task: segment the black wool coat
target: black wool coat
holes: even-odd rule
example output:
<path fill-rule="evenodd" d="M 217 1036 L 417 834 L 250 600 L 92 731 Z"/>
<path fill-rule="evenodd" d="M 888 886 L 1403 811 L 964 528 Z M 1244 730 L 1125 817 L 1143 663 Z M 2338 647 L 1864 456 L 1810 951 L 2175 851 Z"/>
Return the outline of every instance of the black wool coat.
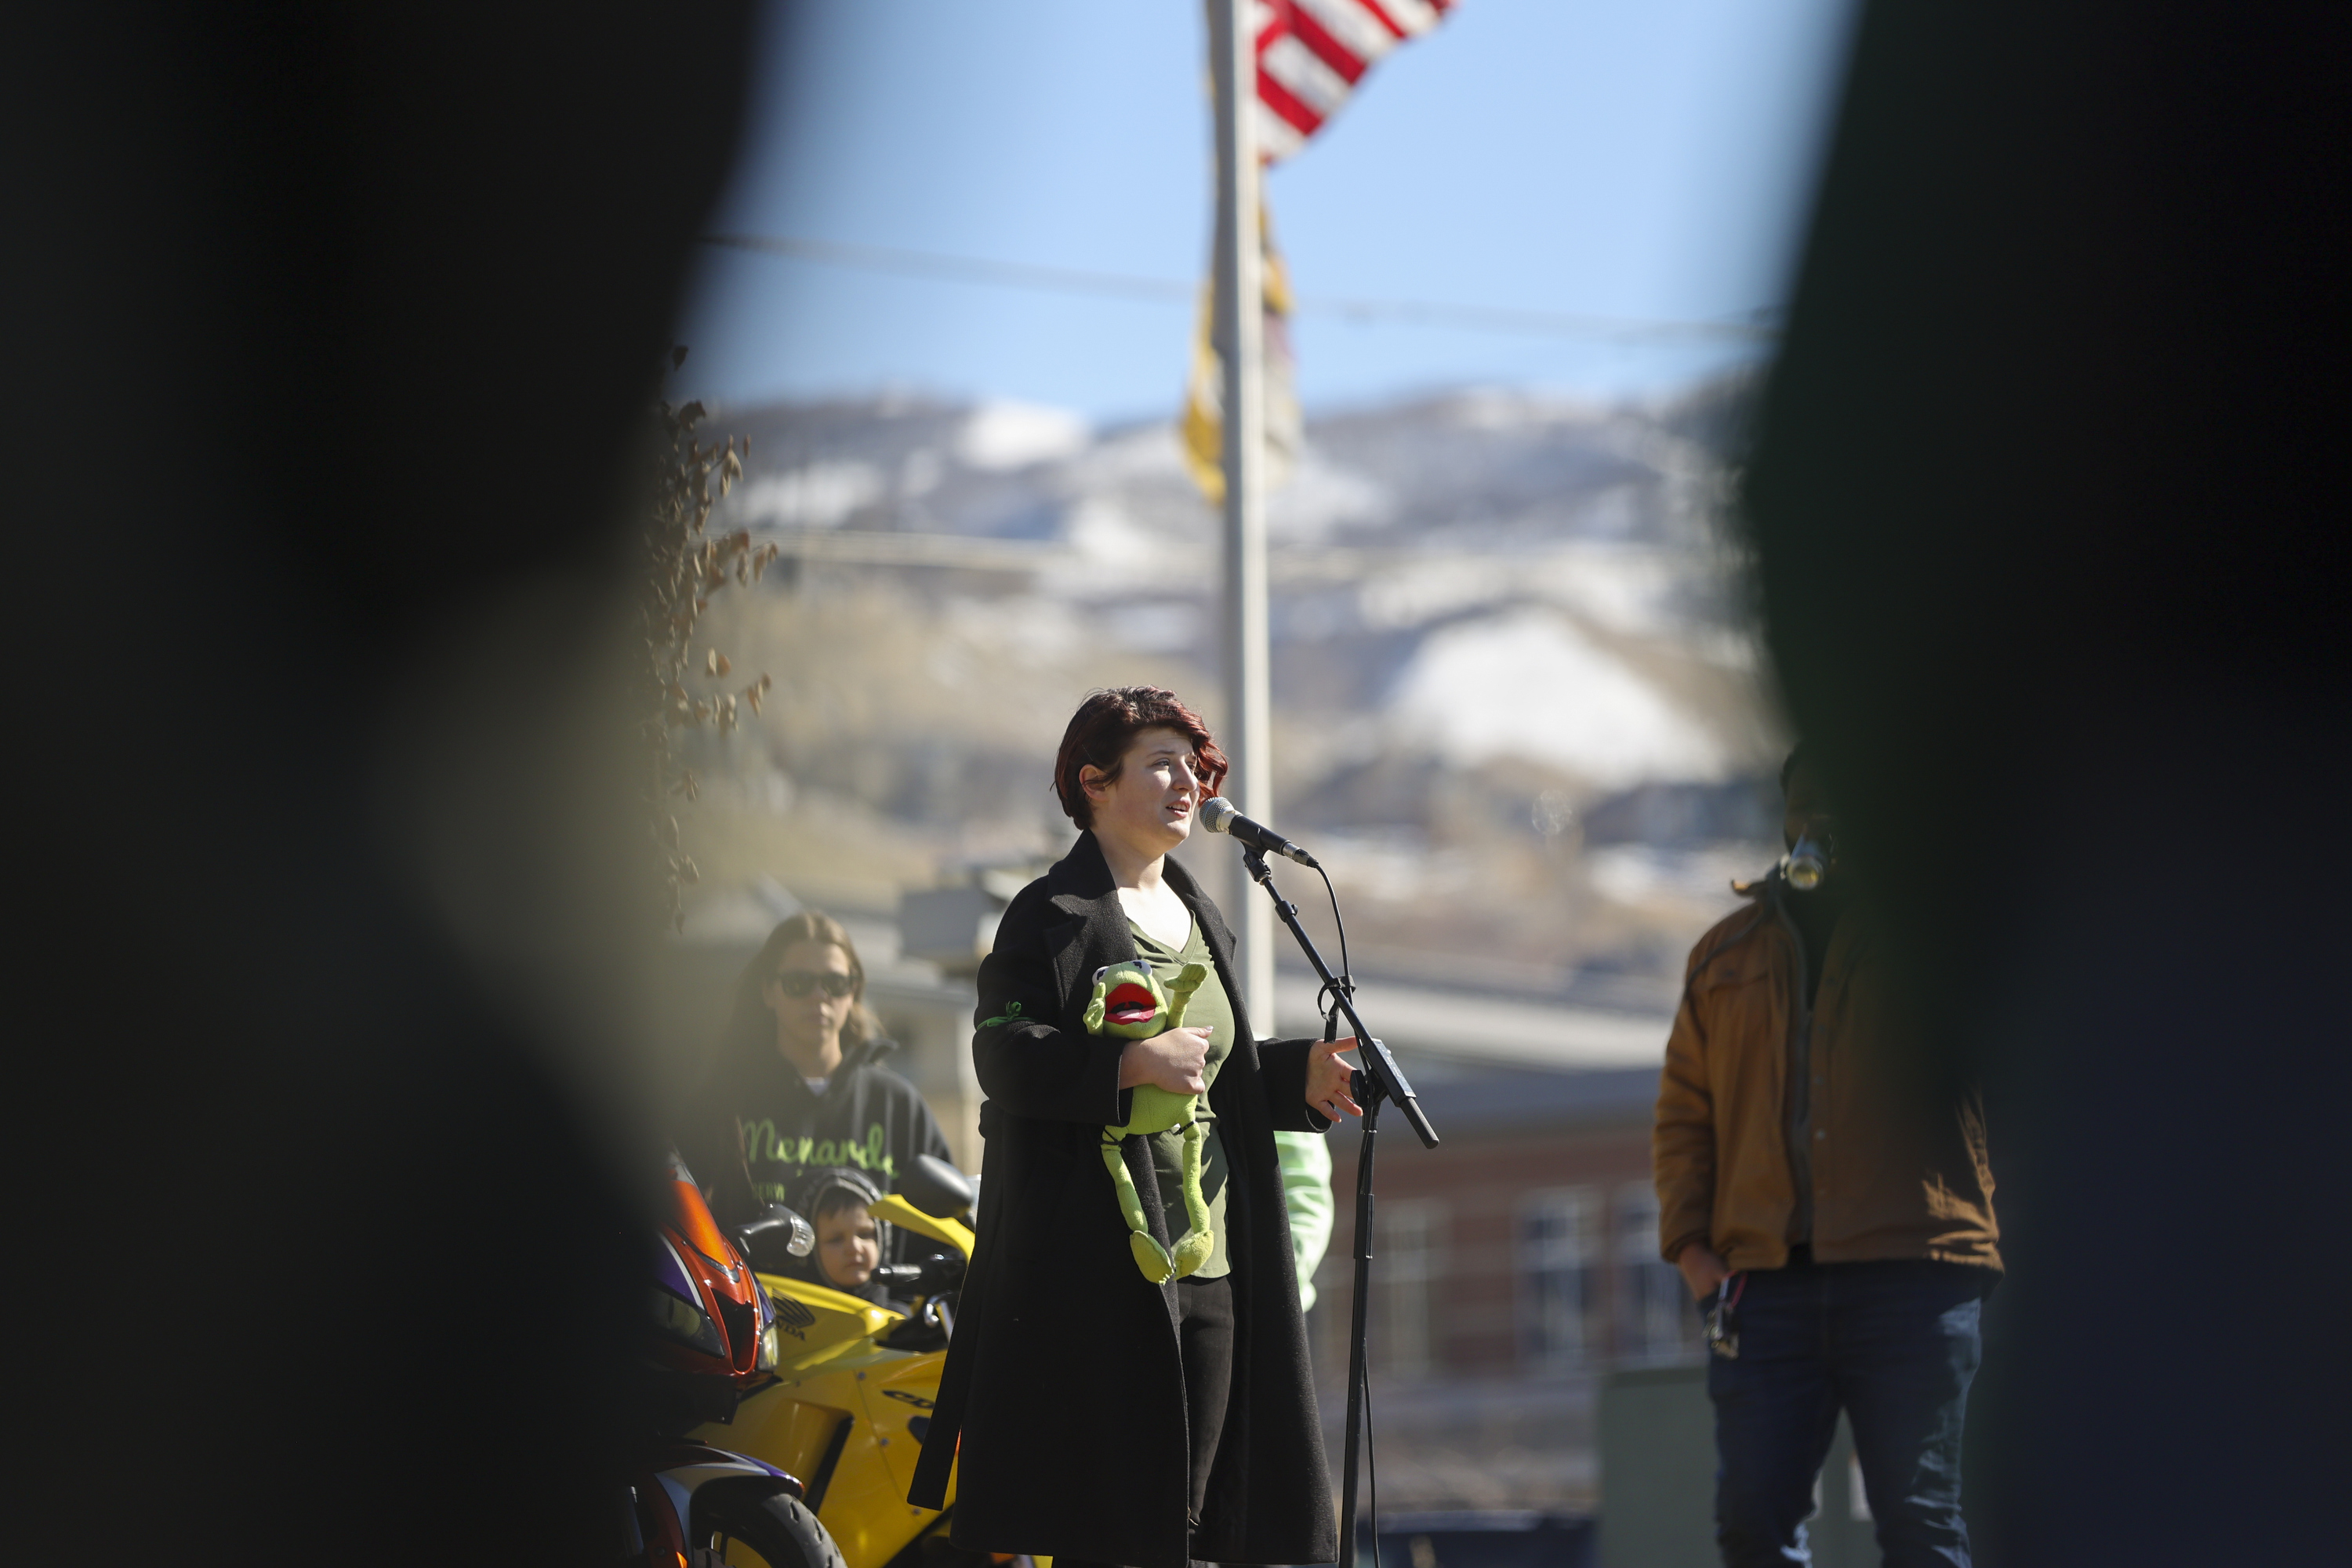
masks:
<path fill-rule="evenodd" d="M 1300 1310 L 1274 1131 L 1322 1131 L 1329 1123 L 1304 1101 L 1310 1039 L 1255 1043 L 1234 971 L 1234 940 L 1216 910 L 1181 867 L 1168 862 L 1164 875 L 1198 921 L 1234 1005 L 1235 1042 L 1209 1094 L 1230 1168 L 1226 1212 L 1236 1332 L 1228 1410 L 1198 1530 L 1190 1528 L 1187 1405 L 1176 1331 L 1176 1285 L 1153 1286 L 1138 1271 L 1099 1143 L 1103 1127 L 1126 1123 L 1131 1094 L 1117 1087 L 1123 1038 L 1088 1037 L 1081 1021 L 1097 968 L 1139 955 L 1100 847 L 1090 833 L 1007 909 L 980 974 L 974 1048 L 986 1141 L 976 1246 L 909 1501 L 937 1509 L 961 1445 L 951 1540 L 966 1549 L 1083 1558 L 1139 1568 L 1183 1568 L 1187 1562 L 1315 1564 L 1335 1561 L 1337 1534 Z M 1145 1141 L 1131 1137 L 1123 1152 L 1156 1236 L 1169 1237 Z"/>

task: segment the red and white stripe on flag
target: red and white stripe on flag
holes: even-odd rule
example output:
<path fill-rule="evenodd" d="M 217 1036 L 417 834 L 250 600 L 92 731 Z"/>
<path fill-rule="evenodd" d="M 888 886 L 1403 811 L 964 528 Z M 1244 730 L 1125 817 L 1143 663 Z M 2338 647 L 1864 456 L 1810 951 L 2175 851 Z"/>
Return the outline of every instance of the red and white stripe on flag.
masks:
<path fill-rule="evenodd" d="M 1433 28 L 1458 0 L 1258 0 L 1253 8 L 1258 73 L 1258 140 L 1263 161 L 1274 163 L 1297 151 L 1339 109 L 1370 66 L 1398 44 Z"/>

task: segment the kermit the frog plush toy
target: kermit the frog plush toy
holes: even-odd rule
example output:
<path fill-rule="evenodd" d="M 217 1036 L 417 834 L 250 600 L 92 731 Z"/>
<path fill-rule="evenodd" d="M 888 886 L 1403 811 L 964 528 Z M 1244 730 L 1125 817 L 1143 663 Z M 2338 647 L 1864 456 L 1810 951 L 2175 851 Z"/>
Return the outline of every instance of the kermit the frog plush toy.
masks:
<path fill-rule="evenodd" d="M 1181 1095 L 1147 1084 L 1133 1087 L 1129 1123 L 1104 1129 L 1102 1154 L 1130 1233 L 1130 1248 L 1144 1277 L 1155 1284 L 1191 1275 L 1209 1260 L 1213 1245 L 1207 1205 L 1201 1187 L 1205 1133 L 1197 1117 L 1199 1095 Z M 1207 966 L 1190 963 L 1164 987 L 1149 963 L 1130 960 L 1098 969 L 1084 1021 L 1088 1033 L 1143 1040 L 1181 1026 L 1190 997 L 1208 977 Z M 1188 1228 L 1170 1251 L 1152 1236 L 1120 1148 L 1124 1137 L 1180 1130 L 1183 1131 L 1181 1185 Z"/>

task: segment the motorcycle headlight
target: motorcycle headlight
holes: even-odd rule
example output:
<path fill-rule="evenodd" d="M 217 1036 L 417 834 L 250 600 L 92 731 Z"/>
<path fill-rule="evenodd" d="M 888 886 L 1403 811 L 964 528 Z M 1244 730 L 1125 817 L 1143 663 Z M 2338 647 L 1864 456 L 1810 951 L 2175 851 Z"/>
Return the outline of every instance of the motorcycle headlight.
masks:
<path fill-rule="evenodd" d="M 781 1355 L 778 1328 L 771 1321 L 760 1331 L 756 1364 L 757 1370 L 764 1372 L 772 1371 L 780 1364 Z"/>
<path fill-rule="evenodd" d="M 714 1355 L 724 1355 L 724 1342 L 715 1322 L 698 1305 L 686 1301 L 667 1289 L 653 1289 L 651 1306 L 655 1323 L 667 1334 L 697 1349 Z"/>

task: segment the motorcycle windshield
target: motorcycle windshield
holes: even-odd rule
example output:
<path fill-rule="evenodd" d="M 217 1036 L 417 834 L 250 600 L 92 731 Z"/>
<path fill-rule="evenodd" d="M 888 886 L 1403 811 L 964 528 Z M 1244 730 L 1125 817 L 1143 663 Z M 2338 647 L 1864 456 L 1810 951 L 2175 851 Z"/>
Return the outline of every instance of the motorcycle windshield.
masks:
<path fill-rule="evenodd" d="M 672 1226 L 705 1258 L 716 1263 L 731 1267 L 734 1256 L 697 1186 L 681 1164 L 672 1162 L 676 1178 L 671 1184 Z"/>

